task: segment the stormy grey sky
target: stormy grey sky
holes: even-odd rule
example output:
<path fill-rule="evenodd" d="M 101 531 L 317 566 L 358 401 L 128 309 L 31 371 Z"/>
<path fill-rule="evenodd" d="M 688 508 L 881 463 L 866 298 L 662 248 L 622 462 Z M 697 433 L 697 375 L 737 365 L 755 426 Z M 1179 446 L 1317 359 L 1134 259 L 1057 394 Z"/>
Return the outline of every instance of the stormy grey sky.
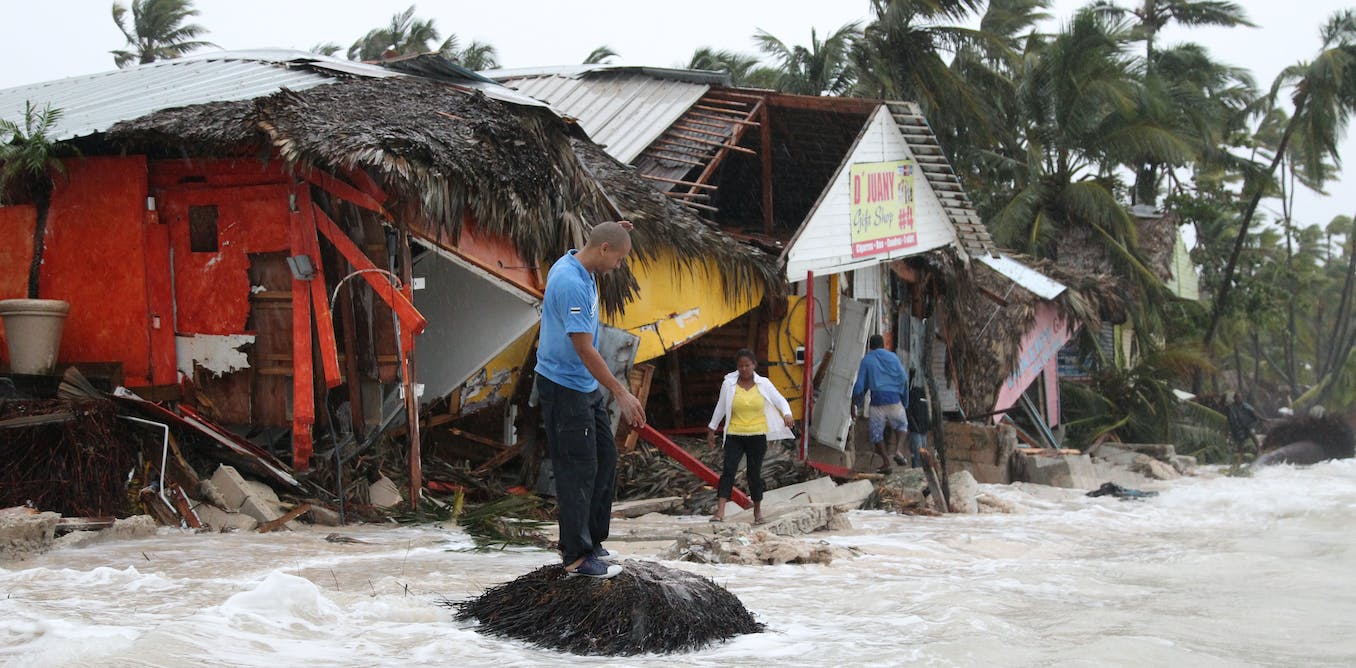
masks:
<path fill-rule="evenodd" d="M 678 3 L 658 3 L 645 0 L 519 0 L 496 2 L 425 2 L 417 3 L 416 15 L 433 19 L 444 36 L 454 32 L 464 44 L 474 39 L 494 45 L 505 68 L 579 63 L 596 47 L 606 44 L 621 55 L 616 64 L 670 66 L 682 64 L 702 45 L 754 53 L 751 36 L 760 28 L 791 44 L 808 43 L 812 26 L 821 36 L 847 23 L 868 19 L 871 5 L 864 0 L 688 0 Z M 111 2 L 88 0 L 0 0 L 0 89 L 47 80 L 114 69 L 109 51 L 123 47 L 123 38 L 111 19 Z M 328 40 L 347 46 L 370 29 L 387 24 L 391 16 L 411 5 L 410 0 L 195 0 L 201 13 L 196 21 L 210 30 L 206 38 L 228 49 L 279 47 L 305 49 Z M 1267 87 L 1284 66 L 1312 58 L 1319 48 L 1318 28 L 1337 10 L 1353 6 L 1349 0 L 1237 0 L 1258 28 L 1171 30 L 1164 42 L 1195 41 L 1206 45 L 1217 59 L 1252 70 L 1259 84 Z M 1334 215 L 1356 212 L 1356 179 L 1347 168 L 1345 178 L 1328 186 L 1329 197 L 1303 192 L 1297 199 L 1296 216 L 1301 222 L 1326 224 Z M 1067 20 L 1086 0 L 1055 0 L 1052 12 L 1058 22 Z M 1349 135 L 1342 144 L 1344 158 L 1356 162 L 1356 139 Z M 1269 201 L 1263 207 L 1274 212 L 1279 204 Z M 1138 0 L 1120 0 L 1123 6 Z"/>

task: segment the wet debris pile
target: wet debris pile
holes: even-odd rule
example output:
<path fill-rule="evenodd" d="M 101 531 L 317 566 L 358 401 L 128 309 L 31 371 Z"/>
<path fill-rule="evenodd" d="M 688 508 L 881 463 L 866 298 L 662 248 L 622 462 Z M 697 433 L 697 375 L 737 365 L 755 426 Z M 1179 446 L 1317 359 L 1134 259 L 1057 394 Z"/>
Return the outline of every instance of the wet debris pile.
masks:
<path fill-rule="evenodd" d="M 765 629 L 733 594 L 708 578 L 651 562 L 625 560 L 623 573 L 609 580 L 567 576 L 559 565 L 546 566 L 489 590 L 475 599 L 443 604 L 457 610 L 457 620 L 478 620 L 481 633 L 521 640 L 537 646 L 579 654 L 616 656 L 690 651 L 743 634 L 758 633 Z"/>
<path fill-rule="evenodd" d="M 660 559 L 705 563 L 748 565 L 813 564 L 827 565 L 836 559 L 856 557 L 858 553 L 854 549 L 835 546 L 823 540 L 815 541 L 786 536 L 763 530 L 746 531 L 742 527 L 725 527 L 713 535 L 693 532 L 683 533 L 674 544 L 659 554 Z"/>
<path fill-rule="evenodd" d="M 138 473 L 143 460 L 143 437 L 134 426 L 116 419 L 113 405 L 107 401 L 62 398 L 0 401 L 0 507 L 26 505 L 71 516 L 127 516 L 135 505 L 127 493 L 128 476 Z"/>
<path fill-rule="evenodd" d="M 676 461 L 654 447 L 642 442 L 633 451 L 619 455 L 616 499 L 621 500 L 646 499 L 666 497 L 681 497 L 681 506 L 674 511 L 680 514 L 702 514 L 711 512 L 714 508 L 716 496 L 715 490 L 698 478 Z M 822 474 L 794 458 L 794 451 L 770 443 L 761 473 L 767 489 L 771 490 L 820 477 Z M 716 472 L 720 472 L 723 466 L 723 450 L 719 445 L 713 449 L 707 448 L 703 438 L 674 438 L 675 442 Z M 748 490 L 746 473 L 741 469 L 735 478 L 735 487 Z"/>
<path fill-rule="evenodd" d="M 1279 449 L 1292 444 L 1306 442 L 1316 444 L 1322 451 L 1322 456 L 1327 459 L 1351 458 L 1356 455 L 1356 438 L 1351 427 L 1340 417 L 1328 414 L 1308 415 L 1297 416 L 1274 423 L 1267 432 L 1262 448 L 1266 452 Z"/>

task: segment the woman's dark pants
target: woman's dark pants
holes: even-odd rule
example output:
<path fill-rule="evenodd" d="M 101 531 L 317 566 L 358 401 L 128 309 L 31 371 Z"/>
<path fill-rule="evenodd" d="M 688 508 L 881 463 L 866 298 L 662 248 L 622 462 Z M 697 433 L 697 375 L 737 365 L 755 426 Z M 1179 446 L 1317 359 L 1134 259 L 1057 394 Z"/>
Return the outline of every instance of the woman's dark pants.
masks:
<path fill-rule="evenodd" d="M 612 502 L 615 489 L 617 454 L 605 393 L 600 389 L 586 393 L 562 386 L 538 374 L 538 393 L 544 420 L 557 493 L 559 533 L 559 543 L 565 565 L 593 552 L 609 535 Z"/>
<path fill-rule="evenodd" d="M 746 475 L 748 482 L 750 498 L 755 502 L 762 502 L 765 487 L 761 474 L 762 463 L 767 451 L 767 435 L 758 435 L 726 435 L 724 445 L 724 460 L 722 473 L 718 485 L 718 497 L 727 500 L 731 498 L 734 482 L 740 459 L 746 457 Z"/>

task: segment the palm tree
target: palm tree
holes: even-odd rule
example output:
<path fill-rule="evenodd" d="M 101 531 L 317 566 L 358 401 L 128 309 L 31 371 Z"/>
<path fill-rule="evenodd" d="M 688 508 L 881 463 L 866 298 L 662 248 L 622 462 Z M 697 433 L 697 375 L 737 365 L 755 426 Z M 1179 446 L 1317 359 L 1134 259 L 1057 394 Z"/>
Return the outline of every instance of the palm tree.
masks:
<path fill-rule="evenodd" d="M 8 192 L 20 192 L 32 199 L 35 209 L 33 252 L 28 274 L 27 295 L 29 299 L 39 299 L 39 279 L 45 245 L 45 235 L 52 194 L 54 189 L 53 173 L 61 173 L 65 170 L 57 156 L 63 148 L 50 137 L 55 125 L 62 115 L 61 110 L 48 106 L 39 111 L 31 102 L 26 102 L 22 124 L 0 119 L 0 199 Z"/>
<path fill-rule="evenodd" d="M 348 49 L 347 55 L 350 60 L 377 60 L 386 57 L 424 53 L 432 50 L 431 43 L 437 41 L 440 35 L 432 19 L 426 20 L 416 18 L 414 14 L 416 6 L 412 5 L 404 11 L 393 16 L 388 26 L 372 30 L 357 41 Z"/>
<path fill-rule="evenodd" d="M 733 86 L 746 86 L 766 88 L 773 88 L 779 72 L 774 68 L 763 66 L 757 57 L 726 50 L 717 50 L 710 47 L 701 47 L 696 49 L 686 65 L 681 67 L 696 70 L 723 71 L 729 74 Z"/>
<path fill-rule="evenodd" d="M 1221 144 L 1221 136 L 1242 122 L 1242 110 L 1256 97 L 1250 75 L 1246 71 L 1213 61 L 1202 46 L 1186 43 L 1165 51 L 1156 48 L 1158 34 L 1168 25 L 1229 27 L 1252 26 L 1241 7 L 1232 2 L 1217 0 L 1140 0 L 1136 6 L 1123 8 L 1108 0 L 1100 0 L 1092 5 L 1094 10 L 1119 20 L 1132 18 L 1131 39 L 1145 42 L 1143 80 L 1150 94 L 1136 116 L 1153 119 L 1163 126 L 1173 127 L 1184 134 L 1195 132 L 1201 158 Z M 1136 202 L 1155 206 L 1165 165 L 1141 158 L 1128 163 L 1137 172 L 1133 195 Z"/>
<path fill-rule="evenodd" d="M 787 92 L 808 95 L 840 95 L 848 91 L 854 83 L 855 77 L 849 56 L 852 43 L 859 34 L 858 24 L 854 22 L 844 25 L 820 42 L 815 31 L 811 28 L 811 40 L 809 48 L 799 45 L 789 46 L 771 34 L 759 29 L 753 39 L 761 51 L 770 56 L 777 62 L 781 71 L 777 83 L 777 89 Z"/>
<path fill-rule="evenodd" d="M 308 52 L 326 56 L 334 56 L 339 53 L 342 49 L 340 45 L 334 42 L 326 42 L 313 45 Z"/>
<path fill-rule="evenodd" d="M 866 97 L 915 101 L 920 104 L 946 148 L 953 153 L 957 150 L 954 139 L 959 132 L 977 139 L 975 143 L 990 144 L 997 133 L 998 117 L 987 94 L 948 65 L 946 55 L 971 46 L 982 53 L 990 48 L 994 39 L 984 32 L 947 23 L 965 21 L 984 4 L 982 0 L 871 0 L 875 19 L 864 28 L 860 39 L 855 41 L 851 57 L 857 80 L 854 93 Z"/>
<path fill-rule="evenodd" d="M 589 54 L 583 62 L 584 65 L 599 64 L 605 64 L 611 59 L 620 55 L 609 46 L 604 45 L 596 48 Z"/>
<path fill-rule="evenodd" d="M 122 68 L 132 63 L 147 64 L 158 60 L 173 59 L 199 48 L 217 45 L 210 42 L 194 39 L 207 33 L 206 28 L 196 24 L 185 24 L 188 19 L 199 14 L 191 0 L 132 0 L 131 5 L 132 20 L 130 26 L 124 22 L 129 9 L 120 2 L 115 1 L 112 6 L 112 17 L 125 38 L 130 50 L 112 50 L 116 66 Z"/>
<path fill-rule="evenodd" d="M 1019 131 L 1019 153 L 993 156 L 1000 169 L 1015 176 L 1004 206 L 991 218 L 991 229 L 999 244 L 1039 257 L 1057 257 L 1057 242 L 1077 233 L 1104 247 L 1117 272 L 1138 295 L 1136 321 L 1146 326 L 1158 319 L 1153 307 L 1162 302 L 1162 280 L 1146 267 L 1138 249 L 1136 225 L 1116 197 L 1115 167 L 1127 156 L 1146 152 L 1170 163 L 1189 156 L 1189 144 L 1170 132 L 1149 122 L 1128 122 L 1128 115 L 1144 92 L 1135 68 L 1135 59 L 1126 54 L 1126 29 L 1092 12 L 1083 10 L 1049 44 L 1032 44 L 1018 70 L 1014 123 Z"/>
<path fill-rule="evenodd" d="M 1285 127 L 1270 163 L 1264 172 L 1254 175 L 1244 186 L 1250 190 L 1234 245 L 1223 273 L 1203 342 L 1208 347 L 1213 341 L 1228 301 L 1233 275 L 1260 201 L 1269 191 L 1274 174 L 1296 138 L 1302 150 L 1292 157 L 1310 178 L 1321 184 L 1329 174 L 1328 159 L 1338 160 L 1337 140 L 1343 133 L 1352 113 L 1356 111 L 1356 65 L 1356 10 L 1347 9 L 1334 14 L 1321 30 L 1321 52 L 1312 62 L 1296 64 L 1283 71 L 1273 85 L 1269 99 L 1273 104 L 1283 87 L 1293 87 L 1291 99 L 1294 111 Z"/>
<path fill-rule="evenodd" d="M 1140 0 L 1140 5 L 1129 8 L 1122 8 L 1109 0 L 1100 0 L 1092 5 L 1095 10 L 1121 17 L 1128 15 L 1134 16 L 1137 21 L 1134 30 L 1135 38 L 1145 41 L 1145 59 L 1151 74 L 1154 64 L 1155 44 L 1159 32 L 1170 23 L 1186 26 L 1236 27 L 1241 26 L 1255 27 L 1247 18 L 1242 8 L 1235 3 L 1221 0 Z"/>
<path fill-rule="evenodd" d="M 459 47 L 459 41 L 457 35 L 451 34 L 440 47 L 439 51 L 445 58 L 459 64 L 468 69 L 475 71 L 494 69 L 499 67 L 496 48 L 491 45 L 474 40 L 463 49 Z"/>

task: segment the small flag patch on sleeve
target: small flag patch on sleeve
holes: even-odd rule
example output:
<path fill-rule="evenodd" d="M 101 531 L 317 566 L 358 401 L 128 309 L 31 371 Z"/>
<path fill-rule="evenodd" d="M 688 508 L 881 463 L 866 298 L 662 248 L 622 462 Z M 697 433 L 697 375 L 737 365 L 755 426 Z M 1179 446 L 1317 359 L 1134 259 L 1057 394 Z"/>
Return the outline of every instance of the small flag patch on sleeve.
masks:
<path fill-rule="evenodd" d="M 572 314 L 578 314 L 582 313 L 582 308 L 580 307 L 571 307 L 568 311 Z"/>

